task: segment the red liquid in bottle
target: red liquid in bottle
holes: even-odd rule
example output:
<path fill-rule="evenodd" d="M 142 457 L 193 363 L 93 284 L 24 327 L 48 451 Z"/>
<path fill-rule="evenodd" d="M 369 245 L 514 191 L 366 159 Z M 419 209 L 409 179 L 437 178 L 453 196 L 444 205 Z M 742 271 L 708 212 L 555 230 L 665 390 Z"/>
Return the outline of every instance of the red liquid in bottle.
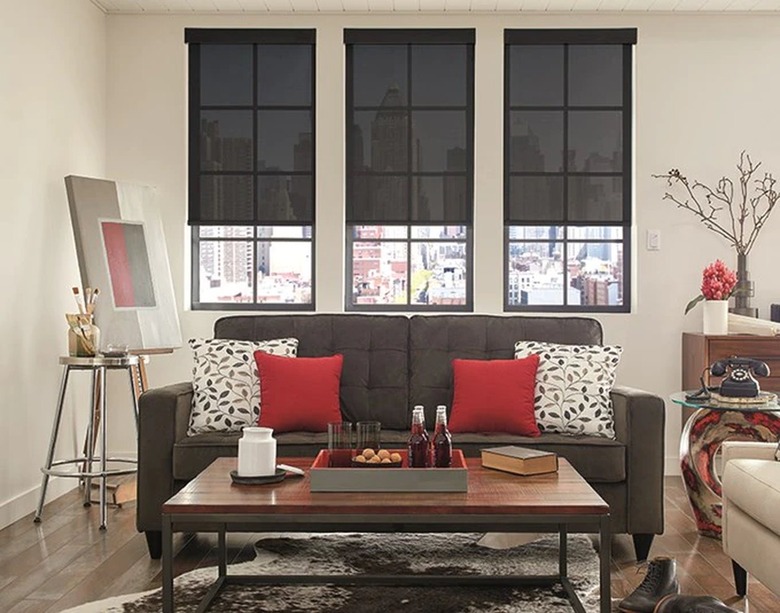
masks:
<path fill-rule="evenodd" d="M 447 427 L 446 409 L 442 407 L 437 408 L 436 428 L 432 445 L 433 445 L 434 465 L 437 468 L 447 468 L 451 467 L 452 461 L 452 439 Z"/>
<path fill-rule="evenodd" d="M 413 413 L 413 417 L 411 433 L 408 442 L 408 464 L 410 468 L 427 468 L 430 464 L 430 439 L 424 425 L 424 416 L 422 410 L 415 409 Z"/>

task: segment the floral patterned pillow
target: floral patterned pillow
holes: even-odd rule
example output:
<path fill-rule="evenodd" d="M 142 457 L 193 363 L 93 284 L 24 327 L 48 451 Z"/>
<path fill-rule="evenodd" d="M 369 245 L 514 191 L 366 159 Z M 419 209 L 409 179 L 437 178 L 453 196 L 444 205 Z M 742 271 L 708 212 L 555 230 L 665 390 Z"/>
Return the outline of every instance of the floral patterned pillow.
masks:
<path fill-rule="evenodd" d="M 260 412 L 260 386 L 254 352 L 259 350 L 278 356 L 297 357 L 298 340 L 293 337 L 266 341 L 243 341 L 223 339 L 190 339 L 189 343 L 194 355 L 193 380 L 193 398 L 188 435 L 209 432 L 239 431 L 245 426 L 258 424 Z"/>
<path fill-rule="evenodd" d="M 615 438 L 613 409 L 610 396 L 615 380 L 615 372 L 622 353 L 622 346 L 564 345 L 532 341 L 518 341 L 515 345 L 515 358 L 522 358 L 536 353 L 541 357 L 537 372 L 534 404 L 537 422 L 541 431 L 575 435 L 589 435 Z"/>

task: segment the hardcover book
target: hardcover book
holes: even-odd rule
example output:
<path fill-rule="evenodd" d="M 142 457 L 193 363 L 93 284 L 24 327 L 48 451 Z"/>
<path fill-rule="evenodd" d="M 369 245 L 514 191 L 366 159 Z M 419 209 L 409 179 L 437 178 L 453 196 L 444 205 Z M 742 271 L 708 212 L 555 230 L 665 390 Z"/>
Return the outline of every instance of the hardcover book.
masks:
<path fill-rule="evenodd" d="M 482 467 L 499 470 L 525 476 L 554 472 L 558 471 L 558 457 L 554 452 L 550 452 L 515 446 L 507 446 L 485 449 L 481 450 Z"/>

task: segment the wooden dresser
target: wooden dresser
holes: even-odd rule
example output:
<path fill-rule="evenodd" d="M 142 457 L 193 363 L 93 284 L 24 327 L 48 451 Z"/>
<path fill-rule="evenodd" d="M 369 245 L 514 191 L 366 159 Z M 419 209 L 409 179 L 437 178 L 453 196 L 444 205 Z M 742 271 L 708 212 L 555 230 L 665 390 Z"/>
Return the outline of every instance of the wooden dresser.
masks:
<path fill-rule="evenodd" d="M 683 333 L 682 346 L 682 389 L 687 391 L 700 388 L 699 379 L 704 371 L 715 361 L 735 355 L 742 357 L 758 359 L 767 363 L 770 370 L 770 377 L 757 378 L 762 390 L 780 393 L 780 336 L 730 335 L 706 336 L 700 333 Z M 718 385 L 720 378 L 712 377 L 707 370 L 704 374 L 704 380 L 708 386 Z M 683 408 L 683 425 L 693 412 L 693 409 Z"/>

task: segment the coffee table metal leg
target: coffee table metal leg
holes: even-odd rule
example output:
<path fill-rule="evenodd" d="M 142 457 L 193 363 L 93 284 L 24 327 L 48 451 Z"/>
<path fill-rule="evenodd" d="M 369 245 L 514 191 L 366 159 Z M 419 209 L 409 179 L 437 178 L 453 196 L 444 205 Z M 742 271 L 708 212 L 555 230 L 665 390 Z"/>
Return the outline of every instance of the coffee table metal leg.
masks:
<path fill-rule="evenodd" d="M 567 550 L 567 528 L 565 524 L 561 524 L 559 527 L 559 574 L 561 578 L 566 578 L 568 574 L 567 565 L 567 559 L 568 555 Z"/>
<path fill-rule="evenodd" d="M 222 525 L 218 533 L 218 545 L 219 567 L 218 571 L 221 578 L 227 575 L 227 559 L 226 536 L 226 527 Z"/>
<path fill-rule="evenodd" d="M 174 609 L 173 580 L 173 541 L 171 519 L 169 515 L 163 515 L 162 536 L 162 599 L 163 613 L 173 613 Z"/>
<path fill-rule="evenodd" d="M 611 609 L 610 570 L 611 539 L 610 528 L 610 515 L 603 515 L 599 521 L 599 548 L 600 570 L 600 609 L 601 613 L 610 613 Z"/>

